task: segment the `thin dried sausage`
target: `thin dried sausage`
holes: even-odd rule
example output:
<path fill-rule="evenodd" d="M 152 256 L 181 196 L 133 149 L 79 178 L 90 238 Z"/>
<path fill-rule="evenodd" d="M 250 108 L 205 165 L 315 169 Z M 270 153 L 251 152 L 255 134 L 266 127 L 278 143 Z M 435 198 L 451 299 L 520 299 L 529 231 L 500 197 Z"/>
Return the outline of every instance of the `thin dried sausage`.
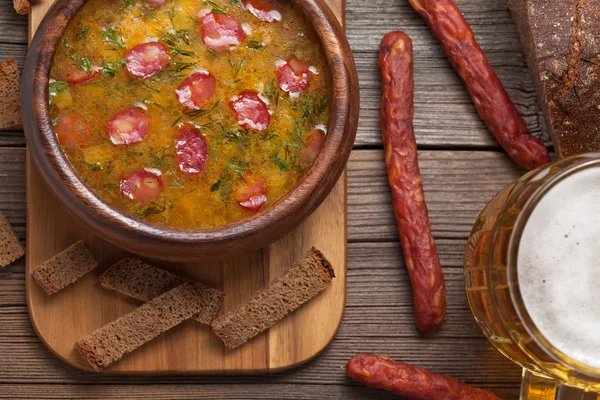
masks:
<path fill-rule="evenodd" d="M 502 85 L 475 39 L 472 30 L 452 0 L 409 0 L 414 9 L 421 15 L 440 42 L 444 53 L 466 85 L 468 91 L 481 118 L 499 143 L 516 163 L 527 169 L 533 169 L 550 161 L 550 157 L 548 151 L 540 140 L 530 134 L 522 118 Z"/>
<path fill-rule="evenodd" d="M 434 330 L 442 324 L 446 308 L 446 294 L 444 278 L 431 231 L 427 208 L 425 203 L 417 156 L 417 147 L 413 129 L 414 97 L 413 63 L 412 58 L 412 43 L 409 37 L 401 32 L 391 32 L 384 37 L 381 43 L 379 59 L 379 65 L 382 81 L 382 94 L 380 116 L 389 184 L 392 192 L 393 206 L 407 269 L 412 283 L 413 291 L 415 320 L 418 331 L 423 334 Z"/>
<path fill-rule="evenodd" d="M 354 380 L 368 387 L 386 390 L 411 400 L 500 400 L 500 398 L 490 392 L 470 386 L 454 378 L 441 374 L 437 374 L 425 369 L 412 366 L 406 363 L 396 362 L 389 358 L 375 355 L 362 354 L 353 357 L 348 363 L 346 369 L 347 374 Z"/>

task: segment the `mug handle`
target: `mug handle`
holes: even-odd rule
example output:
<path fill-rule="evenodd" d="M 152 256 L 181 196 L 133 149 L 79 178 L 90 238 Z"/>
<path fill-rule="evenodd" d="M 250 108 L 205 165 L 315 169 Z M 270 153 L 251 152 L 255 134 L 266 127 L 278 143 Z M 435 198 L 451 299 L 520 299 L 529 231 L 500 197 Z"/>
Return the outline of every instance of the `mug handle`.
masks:
<path fill-rule="evenodd" d="M 523 368 L 522 381 L 520 395 L 520 400 L 598 400 L 598 393 L 588 392 L 581 389 L 573 387 L 565 386 L 545 376 L 533 372 Z"/>

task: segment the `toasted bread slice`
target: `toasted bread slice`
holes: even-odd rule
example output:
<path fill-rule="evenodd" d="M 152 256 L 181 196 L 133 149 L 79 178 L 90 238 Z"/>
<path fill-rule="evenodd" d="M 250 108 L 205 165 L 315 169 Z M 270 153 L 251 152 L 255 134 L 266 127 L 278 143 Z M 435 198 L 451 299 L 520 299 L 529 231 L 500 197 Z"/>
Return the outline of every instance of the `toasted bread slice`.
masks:
<path fill-rule="evenodd" d="M 12 227 L 5 218 L 1 211 L 0 214 L 0 267 L 4 267 L 7 266 L 25 254 L 23 247 L 21 246 L 18 238 Z"/>
<path fill-rule="evenodd" d="M 45 290 L 48 295 L 52 295 L 78 280 L 97 266 L 97 262 L 91 253 L 82 241 L 78 241 L 70 247 L 38 266 L 32 271 L 32 275 L 40 286 Z"/>
<path fill-rule="evenodd" d="M 141 301 L 147 302 L 176 287 L 186 282 L 188 280 L 134 258 L 128 258 L 120 261 L 112 266 L 99 277 L 98 281 L 102 287 L 112 290 Z M 202 302 L 202 308 L 198 315 L 194 316 L 194 320 L 209 325 L 215 319 L 222 305 L 224 295 L 222 291 L 194 282 L 192 282 Z"/>
<path fill-rule="evenodd" d="M 243 344 L 253 337 L 261 333 L 317 295 L 327 287 L 335 276 L 333 268 L 321 252 L 313 247 L 302 259 L 292 265 L 283 276 L 274 280 L 258 291 L 247 300 L 226 314 L 216 319 L 212 324 L 213 331 L 219 336 L 228 348 L 233 349 Z"/>
<path fill-rule="evenodd" d="M 133 311 L 98 329 L 89 335 L 76 342 L 75 347 L 82 356 L 87 360 L 94 370 L 101 371 L 131 352 L 170 329 L 196 314 L 201 310 L 201 301 L 191 283 L 184 283 L 141 306 Z"/>
<path fill-rule="evenodd" d="M 20 104 L 20 75 L 14 58 L 9 58 L 0 63 L 0 129 L 7 129 L 20 127 L 22 124 Z M 27 0 L 15 0 L 15 8 L 17 8 L 17 2 L 25 1 Z"/>

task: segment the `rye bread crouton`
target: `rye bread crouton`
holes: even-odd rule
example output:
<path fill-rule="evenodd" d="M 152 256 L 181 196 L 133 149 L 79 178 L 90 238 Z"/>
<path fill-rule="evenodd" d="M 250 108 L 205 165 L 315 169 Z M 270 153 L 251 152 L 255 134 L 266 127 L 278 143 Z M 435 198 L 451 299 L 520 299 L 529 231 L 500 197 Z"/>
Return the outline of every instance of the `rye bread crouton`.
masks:
<path fill-rule="evenodd" d="M 184 283 L 141 306 L 133 311 L 98 329 L 92 333 L 76 342 L 75 347 L 82 356 L 87 360 L 94 370 L 99 371 L 106 368 L 112 364 L 156 337 L 198 313 L 201 308 L 201 301 L 192 285 L 188 283 Z"/>
<path fill-rule="evenodd" d="M 26 15 L 28 14 L 31 7 L 31 3 L 27 0 L 13 0 L 13 5 L 16 12 L 21 15 Z"/>
<path fill-rule="evenodd" d="M 82 241 L 78 241 L 60 253 L 36 267 L 32 272 L 32 274 L 37 283 L 45 290 L 48 295 L 52 295 L 78 280 L 97 266 L 97 262 L 91 253 Z"/>
<path fill-rule="evenodd" d="M 321 252 L 313 247 L 304 257 L 292 265 L 283 276 L 272 281 L 265 287 L 259 290 L 247 300 L 229 312 L 213 321 L 212 328 L 216 335 L 220 337 L 228 349 L 233 349 L 243 344 L 253 337 L 261 333 L 310 300 L 326 288 L 335 276 L 333 268 Z"/>
<path fill-rule="evenodd" d="M 0 267 L 5 267 L 24 255 L 25 251 L 21 245 L 17 236 L 12 227 L 5 218 L 1 211 L 0 213 Z"/>
<path fill-rule="evenodd" d="M 16 128 L 22 125 L 20 103 L 20 75 L 14 58 L 9 58 L 0 63 L 0 129 L 5 129 Z"/>
<path fill-rule="evenodd" d="M 128 258 L 120 261 L 106 270 L 98 279 L 99 284 L 103 287 L 144 302 L 147 302 L 188 281 L 181 277 L 134 258 Z M 216 317 L 222 305 L 224 295 L 222 291 L 201 284 L 197 282 L 192 282 L 202 302 L 202 310 L 192 318 L 199 322 L 209 325 Z"/>

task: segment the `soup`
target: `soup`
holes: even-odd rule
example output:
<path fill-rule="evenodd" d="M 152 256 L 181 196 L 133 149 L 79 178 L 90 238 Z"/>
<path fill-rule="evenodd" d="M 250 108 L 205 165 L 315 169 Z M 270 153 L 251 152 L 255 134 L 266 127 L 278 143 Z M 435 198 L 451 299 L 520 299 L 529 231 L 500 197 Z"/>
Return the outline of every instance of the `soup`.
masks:
<path fill-rule="evenodd" d="M 105 201 L 131 215 L 150 223 L 179 228 L 196 229 L 216 227 L 242 220 L 265 209 L 291 190 L 316 159 L 326 139 L 332 90 L 331 75 L 316 35 L 300 10 L 290 2 L 258 0 L 143 0 L 89 0 L 69 24 L 53 60 L 49 90 L 50 108 L 55 131 L 67 157 L 83 180 Z"/>

